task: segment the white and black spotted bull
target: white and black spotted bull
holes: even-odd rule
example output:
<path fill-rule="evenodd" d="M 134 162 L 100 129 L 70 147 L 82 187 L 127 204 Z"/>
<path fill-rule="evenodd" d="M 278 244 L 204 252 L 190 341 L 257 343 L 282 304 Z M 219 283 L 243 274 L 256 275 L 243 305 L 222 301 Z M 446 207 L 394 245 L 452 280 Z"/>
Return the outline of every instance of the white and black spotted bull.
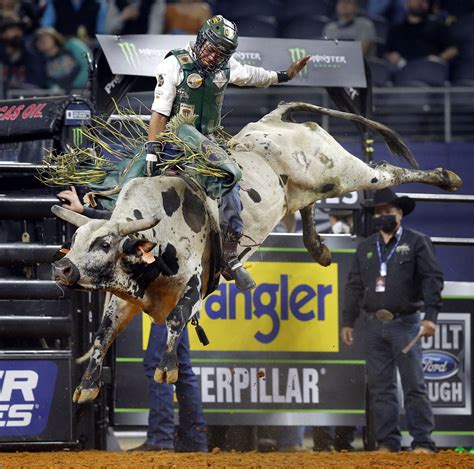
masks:
<path fill-rule="evenodd" d="M 107 308 L 95 339 L 89 365 L 74 395 L 74 401 L 83 402 L 94 399 L 99 391 L 102 363 L 109 346 L 137 313 L 144 311 L 157 323 L 166 323 L 168 330 L 167 346 L 154 377 L 157 382 L 176 382 L 178 375 L 176 341 L 189 320 L 200 308 L 201 300 L 215 288 L 219 272 L 214 269 L 213 254 L 220 241 L 216 220 L 218 216 L 217 202 L 208 198 L 199 190 L 195 190 L 179 177 L 161 176 L 131 180 L 123 189 L 110 220 L 93 220 L 55 206 L 54 213 L 79 227 L 74 236 L 70 252 L 54 265 L 54 277 L 57 282 L 67 286 L 105 290 L 114 294 Z M 304 224 L 304 242 L 314 259 L 323 265 L 330 264 L 330 254 L 315 231 L 311 215 L 311 205 L 317 200 L 363 189 L 378 189 L 410 182 L 428 183 L 453 192 L 460 186 L 461 180 L 455 173 L 440 168 L 429 171 L 405 169 L 385 163 L 369 166 L 345 150 L 315 122 L 294 123 L 291 116 L 295 111 L 316 112 L 357 122 L 381 133 L 392 150 L 416 165 L 409 151 L 387 127 L 361 117 L 302 103 L 285 103 L 257 122 L 249 124 L 231 140 L 232 155 L 242 168 L 241 195 L 246 235 L 260 245 L 285 214 L 301 211 Z M 244 259 L 252 254 L 254 248 L 245 252 Z"/>

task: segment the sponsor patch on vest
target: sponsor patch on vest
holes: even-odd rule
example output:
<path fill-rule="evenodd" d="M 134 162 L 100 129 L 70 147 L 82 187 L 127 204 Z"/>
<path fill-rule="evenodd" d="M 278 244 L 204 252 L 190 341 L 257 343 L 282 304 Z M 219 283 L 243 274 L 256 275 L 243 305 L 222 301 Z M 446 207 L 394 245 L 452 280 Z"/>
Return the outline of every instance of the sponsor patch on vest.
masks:
<path fill-rule="evenodd" d="M 222 88 L 227 83 L 227 79 L 225 74 L 223 71 L 219 71 L 215 76 L 213 80 L 213 82 L 217 87 Z"/>
<path fill-rule="evenodd" d="M 197 73 L 191 73 L 187 78 L 187 84 L 190 88 L 195 89 L 199 88 L 202 84 L 203 82 L 203 78 Z"/>
<path fill-rule="evenodd" d="M 184 53 L 176 56 L 178 60 L 181 64 L 188 64 L 192 63 L 192 59 L 189 54 L 185 53 Z"/>
<path fill-rule="evenodd" d="M 164 84 L 164 76 L 161 74 L 160 73 L 157 77 L 157 86 L 160 87 Z"/>
<path fill-rule="evenodd" d="M 188 101 L 189 99 L 189 94 L 184 89 L 180 88 L 177 91 L 178 96 L 179 94 L 180 101 Z"/>
<path fill-rule="evenodd" d="M 179 109 L 179 114 L 185 116 L 185 117 L 192 116 L 194 113 L 195 106 L 183 103 L 181 103 Z"/>

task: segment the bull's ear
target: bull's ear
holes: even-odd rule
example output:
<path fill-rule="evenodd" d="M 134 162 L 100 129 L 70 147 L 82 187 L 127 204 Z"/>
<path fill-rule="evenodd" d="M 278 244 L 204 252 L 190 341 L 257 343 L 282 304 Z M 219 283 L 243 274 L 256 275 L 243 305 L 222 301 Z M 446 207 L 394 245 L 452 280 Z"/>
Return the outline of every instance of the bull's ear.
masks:
<path fill-rule="evenodd" d="M 127 238 L 122 245 L 122 252 L 127 255 L 142 255 L 142 251 L 147 252 L 145 253 L 151 252 L 156 245 L 156 243 L 149 241 L 145 239 L 139 239 L 141 240 Z"/>

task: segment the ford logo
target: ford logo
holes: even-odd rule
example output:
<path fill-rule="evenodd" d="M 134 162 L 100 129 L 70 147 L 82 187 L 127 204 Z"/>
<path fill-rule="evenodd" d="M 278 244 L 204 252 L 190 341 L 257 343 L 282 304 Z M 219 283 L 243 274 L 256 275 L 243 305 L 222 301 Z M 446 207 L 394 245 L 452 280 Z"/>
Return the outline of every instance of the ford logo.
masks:
<path fill-rule="evenodd" d="M 439 380 L 448 378 L 453 376 L 459 371 L 459 362 L 457 357 L 450 353 L 439 351 L 424 351 L 422 360 L 424 375 L 427 380 Z"/>

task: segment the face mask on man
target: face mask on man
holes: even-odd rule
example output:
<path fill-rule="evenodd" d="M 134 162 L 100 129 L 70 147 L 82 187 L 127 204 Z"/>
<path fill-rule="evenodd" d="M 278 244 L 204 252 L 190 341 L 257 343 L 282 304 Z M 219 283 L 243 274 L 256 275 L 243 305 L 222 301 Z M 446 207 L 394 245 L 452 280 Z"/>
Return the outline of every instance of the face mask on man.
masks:
<path fill-rule="evenodd" d="M 350 234 L 351 230 L 351 226 L 343 221 L 339 220 L 331 227 L 332 233 L 337 234 Z"/>
<path fill-rule="evenodd" d="M 394 232 L 396 228 L 397 224 L 396 216 L 394 215 L 383 215 L 374 218 L 374 226 L 377 231 L 381 230 L 382 231 L 388 234 Z"/>

